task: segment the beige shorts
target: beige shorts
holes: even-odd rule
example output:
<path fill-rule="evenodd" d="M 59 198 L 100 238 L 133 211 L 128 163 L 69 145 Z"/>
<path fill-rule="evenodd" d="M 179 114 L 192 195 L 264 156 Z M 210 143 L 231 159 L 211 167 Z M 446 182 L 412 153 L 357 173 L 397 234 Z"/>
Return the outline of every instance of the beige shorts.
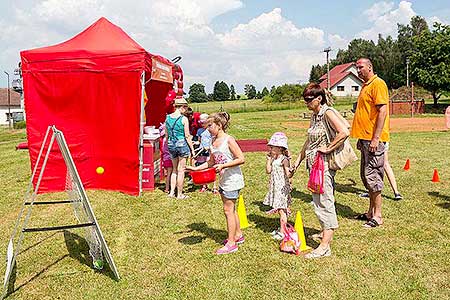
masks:
<path fill-rule="evenodd" d="M 334 178 L 336 171 L 330 170 L 326 166 L 324 174 L 324 194 L 312 194 L 314 210 L 317 217 L 323 230 L 331 229 L 335 229 L 339 227 L 338 224 L 335 205 L 334 192 Z"/>
<path fill-rule="evenodd" d="M 370 192 L 381 192 L 384 186 L 383 180 L 384 178 L 384 153 L 386 150 L 384 142 L 380 142 L 378 146 L 377 151 L 373 152 L 369 152 L 370 141 L 364 140 L 358 140 L 357 147 L 361 152 L 360 175 L 363 183 L 366 189 Z"/>

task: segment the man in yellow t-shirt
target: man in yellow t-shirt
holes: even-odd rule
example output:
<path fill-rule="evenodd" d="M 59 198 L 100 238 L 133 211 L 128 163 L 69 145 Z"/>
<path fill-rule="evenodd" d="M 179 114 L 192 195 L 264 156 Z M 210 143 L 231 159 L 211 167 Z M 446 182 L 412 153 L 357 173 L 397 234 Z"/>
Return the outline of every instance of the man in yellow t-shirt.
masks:
<path fill-rule="evenodd" d="M 374 73 L 372 64 L 370 60 L 366 58 L 360 58 L 356 64 L 358 75 L 364 82 L 362 89 L 358 98 L 356 110 L 351 131 L 351 136 L 359 139 L 357 146 L 361 153 L 361 157 L 360 176 L 366 188 L 369 192 L 370 202 L 368 212 L 356 217 L 359 219 L 368 221 L 363 225 L 368 228 L 377 227 L 383 223 L 381 208 L 382 200 L 381 193 L 383 188 L 385 143 L 389 141 L 389 100 L 388 89 L 386 83 Z"/>

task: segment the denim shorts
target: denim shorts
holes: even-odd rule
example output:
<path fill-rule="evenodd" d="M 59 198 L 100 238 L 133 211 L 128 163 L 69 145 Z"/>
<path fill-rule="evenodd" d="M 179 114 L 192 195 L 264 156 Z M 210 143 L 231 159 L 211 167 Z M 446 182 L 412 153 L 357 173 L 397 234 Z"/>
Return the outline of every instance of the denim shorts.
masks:
<path fill-rule="evenodd" d="M 179 157 L 186 158 L 190 156 L 191 152 L 186 140 L 182 140 L 172 141 L 168 141 L 168 148 L 170 155 L 172 159 L 175 159 Z"/>
<path fill-rule="evenodd" d="M 219 193 L 224 196 L 223 197 L 231 200 L 235 200 L 239 198 L 239 194 L 240 190 L 228 191 L 224 191 L 220 186 L 219 188 Z"/>

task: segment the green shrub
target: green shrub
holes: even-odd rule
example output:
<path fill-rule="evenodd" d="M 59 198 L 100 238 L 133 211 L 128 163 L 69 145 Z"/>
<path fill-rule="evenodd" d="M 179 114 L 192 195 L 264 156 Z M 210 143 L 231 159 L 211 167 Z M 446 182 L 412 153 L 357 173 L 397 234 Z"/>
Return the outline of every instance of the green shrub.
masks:
<path fill-rule="evenodd" d="M 26 122 L 24 121 L 17 121 L 19 122 L 14 122 L 13 126 L 15 130 L 16 129 L 21 129 L 26 128 Z"/>

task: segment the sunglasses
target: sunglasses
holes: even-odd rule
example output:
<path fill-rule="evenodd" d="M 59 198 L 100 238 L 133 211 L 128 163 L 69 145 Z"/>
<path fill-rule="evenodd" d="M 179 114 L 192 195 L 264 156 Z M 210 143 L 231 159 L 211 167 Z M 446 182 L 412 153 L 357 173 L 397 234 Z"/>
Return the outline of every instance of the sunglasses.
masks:
<path fill-rule="evenodd" d="M 310 96 L 306 96 L 308 97 L 304 97 L 304 101 L 308 103 L 312 102 L 313 100 L 317 98 L 318 97 Z"/>

